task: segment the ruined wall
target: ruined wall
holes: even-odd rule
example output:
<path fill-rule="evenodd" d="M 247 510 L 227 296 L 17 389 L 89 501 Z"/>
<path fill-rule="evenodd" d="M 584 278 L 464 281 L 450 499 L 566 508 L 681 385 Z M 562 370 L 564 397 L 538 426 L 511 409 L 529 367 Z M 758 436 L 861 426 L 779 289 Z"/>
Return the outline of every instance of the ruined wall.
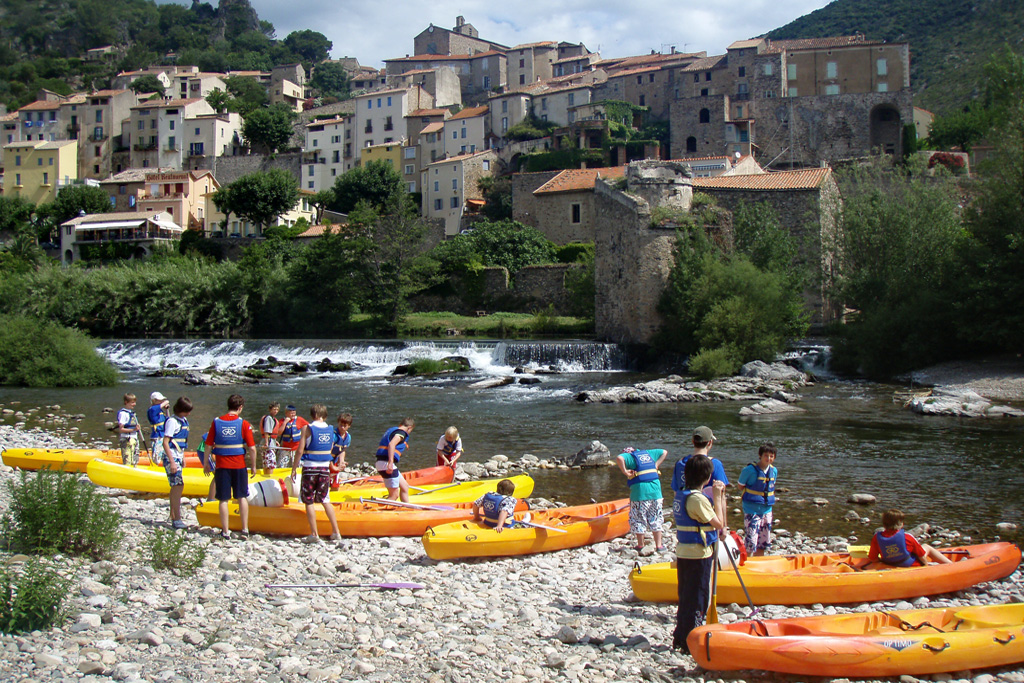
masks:
<path fill-rule="evenodd" d="M 300 183 L 302 182 L 301 170 L 302 152 L 280 153 L 273 155 L 259 155 L 206 157 L 205 162 L 200 168 L 211 170 L 219 183 L 223 187 L 243 176 L 259 171 L 265 171 L 275 168 L 283 169 L 293 174 Z"/>
<path fill-rule="evenodd" d="M 448 311 L 464 315 L 473 315 L 478 311 L 502 311 L 532 313 L 553 306 L 555 315 L 569 315 L 570 305 L 568 293 L 565 289 L 565 274 L 569 269 L 579 267 L 574 264 L 551 264 L 535 266 L 528 266 L 517 272 L 512 283 L 506 269 L 502 267 L 487 267 L 474 279 L 465 279 L 460 275 L 451 276 L 447 294 L 420 294 L 410 300 L 411 305 L 414 311 Z"/>
<path fill-rule="evenodd" d="M 557 170 L 535 173 L 518 173 L 511 176 L 513 200 L 513 219 L 522 223 L 540 229 L 539 216 L 542 212 L 543 202 L 539 201 L 532 193 L 541 186 L 558 175 L 562 171 Z"/>

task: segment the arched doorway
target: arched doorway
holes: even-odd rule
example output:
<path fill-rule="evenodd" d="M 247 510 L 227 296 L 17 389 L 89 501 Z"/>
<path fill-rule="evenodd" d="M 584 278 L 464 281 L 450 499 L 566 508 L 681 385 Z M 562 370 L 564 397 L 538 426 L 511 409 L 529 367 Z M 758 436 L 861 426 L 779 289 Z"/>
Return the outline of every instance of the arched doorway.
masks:
<path fill-rule="evenodd" d="M 697 139 L 693 136 L 689 136 L 686 140 L 686 153 L 695 153 L 697 150 Z"/>
<path fill-rule="evenodd" d="M 146 249 L 142 246 L 136 246 L 133 253 L 133 259 L 138 260 L 142 260 L 146 258 L 148 254 Z"/>
<path fill-rule="evenodd" d="M 71 264 L 73 261 L 73 252 L 70 248 L 64 251 L 64 264 Z"/>
<path fill-rule="evenodd" d="M 699 112 L 699 123 L 710 123 L 710 111 L 706 108 L 702 108 Z"/>
<path fill-rule="evenodd" d="M 893 104 L 883 104 L 872 108 L 870 116 L 870 149 L 878 149 L 887 155 L 902 156 L 901 144 L 902 140 L 902 120 L 898 109 Z"/>

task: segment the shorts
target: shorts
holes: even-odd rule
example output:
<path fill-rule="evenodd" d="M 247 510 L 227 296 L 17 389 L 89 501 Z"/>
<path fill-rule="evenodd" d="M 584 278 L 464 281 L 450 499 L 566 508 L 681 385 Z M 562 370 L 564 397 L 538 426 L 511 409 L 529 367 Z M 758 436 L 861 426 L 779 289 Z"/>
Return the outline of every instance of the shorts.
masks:
<path fill-rule="evenodd" d="M 277 467 L 278 451 L 276 450 L 278 445 L 276 440 L 271 439 L 268 446 L 263 448 L 263 458 L 262 456 L 263 469 L 273 469 Z"/>
<path fill-rule="evenodd" d="M 120 440 L 120 447 L 122 459 L 122 464 L 127 465 L 135 466 L 139 463 L 140 443 L 140 438 L 134 436 Z"/>
<path fill-rule="evenodd" d="M 400 483 L 404 480 L 397 464 L 395 466 L 390 474 L 389 474 L 382 468 L 386 466 L 386 462 L 380 463 L 380 461 L 377 465 L 378 474 L 382 477 L 384 485 L 388 489 L 396 489 L 400 488 Z"/>
<path fill-rule="evenodd" d="M 662 532 L 664 522 L 663 509 L 663 498 L 652 500 L 630 501 L 629 519 L 630 531 L 635 534 Z"/>
<path fill-rule="evenodd" d="M 218 501 L 226 502 L 232 499 L 248 498 L 248 470 L 244 468 L 236 469 L 222 469 L 214 470 L 215 496 Z"/>
<path fill-rule="evenodd" d="M 184 465 L 183 461 L 175 460 L 178 467 L 177 471 L 173 474 L 171 474 L 167 463 L 164 464 L 165 470 L 169 484 L 172 487 L 184 485 L 183 476 L 183 469 Z"/>
<path fill-rule="evenodd" d="M 773 515 L 771 509 L 763 514 L 744 514 L 744 543 L 748 557 L 759 550 L 767 551 L 770 547 L 770 532 L 773 521 Z"/>
<path fill-rule="evenodd" d="M 303 467 L 300 484 L 300 499 L 302 503 L 307 504 L 324 503 L 328 502 L 332 476 L 327 468 L 309 468 Z"/>

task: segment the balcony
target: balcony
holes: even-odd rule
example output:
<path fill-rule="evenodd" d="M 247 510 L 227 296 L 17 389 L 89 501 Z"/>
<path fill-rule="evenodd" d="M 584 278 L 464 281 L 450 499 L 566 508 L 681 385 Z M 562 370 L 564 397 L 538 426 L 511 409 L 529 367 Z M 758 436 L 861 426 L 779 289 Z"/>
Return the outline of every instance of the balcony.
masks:
<path fill-rule="evenodd" d="M 745 92 L 743 93 L 737 93 L 731 98 L 735 101 L 747 101 L 751 98 L 749 92 Z"/>
<path fill-rule="evenodd" d="M 373 131 L 372 125 L 369 124 L 368 123 L 364 129 L 364 133 L 369 134 L 371 134 Z"/>
<path fill-rule="evenodd" d="M 389 123 L 385 124 L 384 129 L 386 131 L 392 131 L 394 128 L 393 124 Z M 371 131 L 366 131 L 369 132 Z"/>
<path fill-rule="evenodd" d="M 88 137 L 88 141 L 95 142 L 102 142 L 104 141 L 109 137 L 105 134 L 98 135 L 92 134 Z"/>
<path fill-rule="evenodd" d="M 133 145 L 133 151 L 151 151 L 157 149 L 157 143 L 137 143 Z"/>
<path fill-rule="evenodd" d="M 179 150 L 179 146 L 176 144 L 170 144 L 170 143 L 166 146 L 165 151 L 172 152 L 180 151 Z"/>

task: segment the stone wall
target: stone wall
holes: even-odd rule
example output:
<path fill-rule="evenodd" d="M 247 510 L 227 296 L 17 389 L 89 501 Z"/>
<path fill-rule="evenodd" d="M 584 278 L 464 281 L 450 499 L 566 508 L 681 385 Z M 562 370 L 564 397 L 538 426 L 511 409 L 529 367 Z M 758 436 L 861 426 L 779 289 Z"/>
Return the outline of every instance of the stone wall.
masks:
<path fill-rule="evenodd" d="M 511 176 L 512 187 L 513 219 L 527 225 L 540 229 L 541 225 L 539 216 L 542 212 L 543 202 L 539 201 L 533 194 L 535 190 L 558 175 L 561 171 L 556 170 L 536 173 L 518 173 Z"/>
<path fill-rule="evenodd" d="M 291 173 L 301 182 L 301 172 L 302 152 L 280 153 L 271 156 L 265 155 L 230 156 L 206 157 L 207 163 L 201 168 L 206 168 L 212 171 L 219 184 L 223 187 L 243 176 L 259 171 L 265 171 L 275 168 L 283 169 Z"/>
<path fill-rule="evenodd" d="M 528 266 L 516 273 L 514 282 L 510 283 L 508 271 L 502 267 L 485 268 L 479 276 L 480 280 L 469 283 L 459 275 L 451 276 L 447 294 L 422 294 L 412 298 L 410 303 L 414 311 L 448 311 L 463 315 L 473 315 L 479 311 L 493 312 L 497 310 L 515 312 L 532 313 L 553 306 L 555 315 L 568 315 L 570 307 L 569 296 L 565 288 L 565 274 L 570 268 L 579 267 L 572 264 L 553 264 L 549 265 Z"/>

